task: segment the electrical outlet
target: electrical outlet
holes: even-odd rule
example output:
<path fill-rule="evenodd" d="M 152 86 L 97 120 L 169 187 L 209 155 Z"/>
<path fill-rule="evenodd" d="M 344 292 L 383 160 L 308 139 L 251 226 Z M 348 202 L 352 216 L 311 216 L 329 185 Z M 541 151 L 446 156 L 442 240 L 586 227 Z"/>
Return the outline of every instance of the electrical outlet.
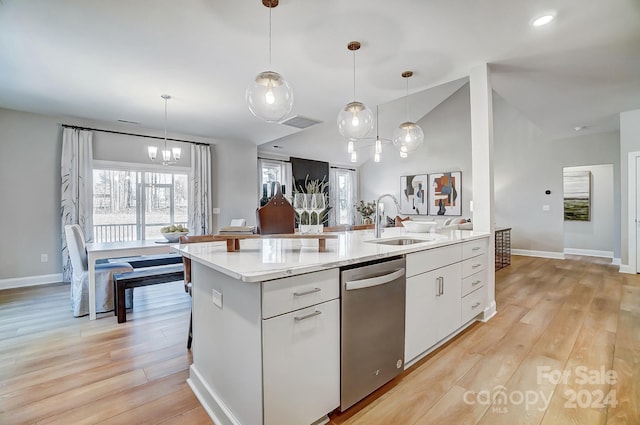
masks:
<path fill-rule="evenodd" d="M 41 254 L 41 262 L 45 263 L 48 262 L 48 255 L 46 254 Z"/>
<path fill-rule="evenodd" d="M 212 214 L 220 214 L 220 208 L 212 208 Z"/>
<path fill-rule="evenodd" d="M 543 205 L 542 210 L 546 212 L 549 211 L 550 211 L 550 205 L 545 205 L 547 204 Z"/>
<path fill-rule="evenodd" d="M 215 305 L 221 308 L 222 308 L 222 293 L 214 289 L 212 289 L 212 300 Z"/>

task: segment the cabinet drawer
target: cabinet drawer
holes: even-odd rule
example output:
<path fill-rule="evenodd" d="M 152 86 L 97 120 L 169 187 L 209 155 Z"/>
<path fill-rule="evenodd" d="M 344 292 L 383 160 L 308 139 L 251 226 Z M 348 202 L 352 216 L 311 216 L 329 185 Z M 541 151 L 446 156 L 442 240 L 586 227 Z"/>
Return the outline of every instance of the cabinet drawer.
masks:
<path fill-rule="evenodd" d="M 461 314 L 461 323 L 465 324 L 476 316 L 484 311 L 486 300 L 486 286 L 485 286 L 470 293 L 462 298 Z"/>
<path fill-rule="evenodd" d="M 486 285 L 487 274 L 486 269 L 482 271 L 474 274 L 462 279 L 462 295 L 463 297 L 472 292 Z"/>
<path fill-rule="evenodd" d="M 484 238 L 462 243 L 462 258 L 466 259 L 483 254 L 486 254 L 488 250 L 488 238 Z"/>
<path fill-rule="evenodd" d="M 447 265 L 455 263 L 460 261 L 462 257 L 461 244 L 456 244 L 408 254 L 406 255 L 406 269 L 407 277 L 409 277 L 433 270 Z"/>
<path fill-rule="evenodd" d="M 282 314 L 303 308 L 329 300 L 339 298 L 339 269 L 331 269 L 322 271 L 270 281 L 262 282 L 262 318 L 264 319 Z"/>
<path fill-rule="evenodd" d="M 462 277 L 465 278 L 481 271 L 485 270 L 487 266 L 487 255 L 479 255 L 481 256 L 473 257 L 462 261 Z"/>

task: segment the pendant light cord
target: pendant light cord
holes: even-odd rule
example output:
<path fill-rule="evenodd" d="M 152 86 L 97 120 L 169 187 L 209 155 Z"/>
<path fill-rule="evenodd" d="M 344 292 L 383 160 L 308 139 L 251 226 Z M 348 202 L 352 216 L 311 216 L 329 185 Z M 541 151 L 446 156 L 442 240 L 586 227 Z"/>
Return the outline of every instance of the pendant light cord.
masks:
<path fill-rule="evenodd" d="M 272 36 L 272 7 L 270 4 L 269 9 L 269 50 L 268 48 L 269 54 L 269 69 L 271 72 L 271 66 L 272 46 L 271 40 Z"/>
<path fill-rule="evenodd" d="M 164 150 L 168 149 L 167 148 L 167 102 L 168 98 L 166 96 L 164 99 L 165 103 L 164 120 L 165 118 L 164 135 Z"/>
<path fill-rule="evenodd" d="M 355 50 L 353 50 L 353 98 L 355 102 L 356 100 L 356 57 Z"/>
<path fill-rule="evenodd" d="M 408 103 L 408 84 L 409 78 L 407 77 L 405 78 L 406 82 L 406 94 L 405 98 L 406 102 L 405 101 L 406 115 L 406 120 L 409 121 L 409 115 L 408 110 L 409 112 Z"/>

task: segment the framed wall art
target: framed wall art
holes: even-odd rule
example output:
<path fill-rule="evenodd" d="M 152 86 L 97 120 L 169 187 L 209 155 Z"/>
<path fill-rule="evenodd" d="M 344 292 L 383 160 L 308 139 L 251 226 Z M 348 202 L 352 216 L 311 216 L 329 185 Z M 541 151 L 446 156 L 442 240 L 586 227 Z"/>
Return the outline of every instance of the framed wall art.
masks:
<path fill-rule="evenodd" d="M 590 221 L 591 171 L 570 171 L 564 170 L 563 175 L 564 203 L 564 221 Z"/>
<path fill-rule="evenodd" d="M 428 174 L 422 174 L 420 175 L 415 175 L 401 176 L 400 189 L 400 213 L 405 214 L 424 215 L 428 215 L 427 192 Z"/>
<path fill-rule="evenodd" d="M 429 201 L 429 215 L 454 216 L 462 214 L 460 190 L 461 184 L 461 172 L 447 172 L 439 173 L 429 174 L 429 193 L 428 197 Z"/>

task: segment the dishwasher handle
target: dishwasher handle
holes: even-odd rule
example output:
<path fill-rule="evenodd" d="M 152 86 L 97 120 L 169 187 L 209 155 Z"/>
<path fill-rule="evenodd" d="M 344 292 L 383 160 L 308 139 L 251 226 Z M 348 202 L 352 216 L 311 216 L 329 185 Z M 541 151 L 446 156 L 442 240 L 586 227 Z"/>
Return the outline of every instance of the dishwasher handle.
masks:
<path fill-rule="evenodd" d="M 388 283 L 404 275 L 406 269 L 402 268 L 389 273 L 384 275 L 378 276 L 372 278 L 368 278 L 357 280 L 345 281 L 345 290 L 354 290 L 366 288 L 380 285 Z"/>

